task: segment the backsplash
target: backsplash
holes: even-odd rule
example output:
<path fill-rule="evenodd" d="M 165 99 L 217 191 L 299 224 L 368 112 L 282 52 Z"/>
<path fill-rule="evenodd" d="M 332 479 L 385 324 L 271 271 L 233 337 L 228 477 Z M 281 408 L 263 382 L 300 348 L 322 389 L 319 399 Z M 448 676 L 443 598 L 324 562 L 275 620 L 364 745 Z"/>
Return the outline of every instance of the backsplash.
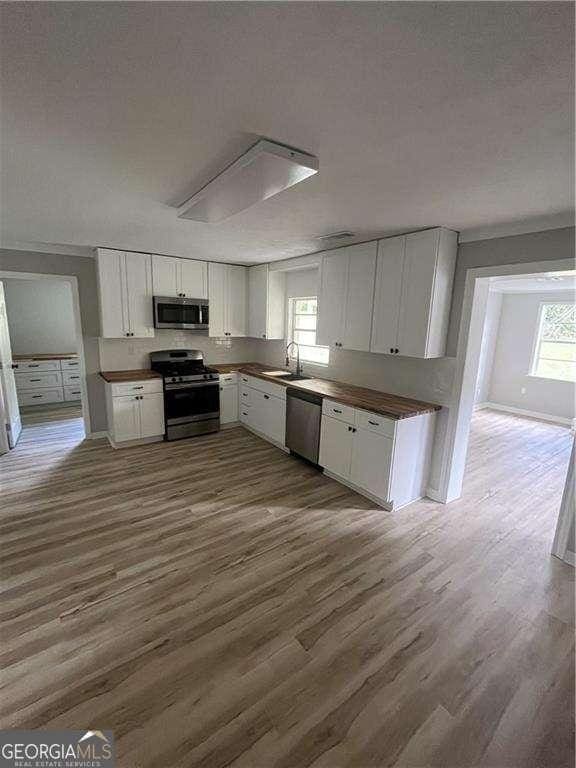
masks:
<path fill-rule="evenodd" d="M 394 357 L 378 354 L 331 349 L 329 366 L 321 366 L 303 362 L 304 374 L 339 381 L 376 390 L 429 401 L 443 405 L 449 405 L 455 367 L 455 358 L 422 359 L 403 357 Z M 254 355 L 257 362 L 285 367 L 285 342 L 254 340 Z"/>
<path fill-rule="evenodd" d="M 156 330 L 156 337 L 148 339 L 99 339 L 101 370 L 109 371 L 120 370 L 142 369 L 150 367 L 149 354 L 154 351 L 169 349 L 198 349 L 204 352 L 205 363 L 240 362 L 253 360 L 256 353 L 256 342 L 251 339 L 215 339 L 202 334 L 173 330 Z"/>

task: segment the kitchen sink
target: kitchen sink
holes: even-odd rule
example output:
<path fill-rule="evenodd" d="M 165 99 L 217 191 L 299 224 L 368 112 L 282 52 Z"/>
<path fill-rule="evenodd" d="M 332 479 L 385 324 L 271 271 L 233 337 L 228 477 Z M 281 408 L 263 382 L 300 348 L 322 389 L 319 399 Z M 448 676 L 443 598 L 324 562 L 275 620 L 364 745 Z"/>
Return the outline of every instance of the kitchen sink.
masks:
<path fill-rule="evenodd" d="M 313 377 L 291 373 L 289 374 L 277 377 L 285 381 L 293 381 L 306 380 L 311 378 Z"/>

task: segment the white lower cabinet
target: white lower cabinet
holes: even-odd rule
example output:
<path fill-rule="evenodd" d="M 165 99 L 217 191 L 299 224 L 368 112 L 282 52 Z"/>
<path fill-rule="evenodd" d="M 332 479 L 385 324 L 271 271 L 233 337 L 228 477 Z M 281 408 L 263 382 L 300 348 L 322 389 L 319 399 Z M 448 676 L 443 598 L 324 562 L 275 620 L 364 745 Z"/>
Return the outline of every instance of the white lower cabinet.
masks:
<path fill-rule="evenodd" d="M 66 402 L 80 401 L 82 394 L 82 377 L 80 373 L 80 365 L 77 359 L 72 358 L 64 360 L 57 359 L 53 360 L 18 360 L 15 369 L 15 380 L 18 398 L 19 406 L 39 405 Z"/>
<path fill-rule="evenodd" d="M 220 375 L 220 423 L 223 425 L 237 422 L 239 419 L 238 381 L 236 372 L 229 374 L 224 374 Z"/>
<path fill-rule="evenodd" d="M 239 388 L 239 421 L 244 424 L 275 444 L 284 447 L 285 443 L 286 397 L 285 387 L 279 385 L 241 374 Z"/>
<path fill-rule="evenodd" d="M 424 414 L 399 420 L 394 420 L 359 409 L 342 406 L 333 401 L 323 400 L 319 462 L 325 472 L 371 498 L 386 508 L 396 509 L 420 498 L 425 495 L 428 478 L 435 420 L 435 414 Z"/>
<path fill-rule="evenodd" d="M 114 446 L 125 442 L 152 438 L 161 439 L 164 434 L 164 404 L 161 380 L 126 382 L 106 385 L 106 396 L 109 439 Z"/>

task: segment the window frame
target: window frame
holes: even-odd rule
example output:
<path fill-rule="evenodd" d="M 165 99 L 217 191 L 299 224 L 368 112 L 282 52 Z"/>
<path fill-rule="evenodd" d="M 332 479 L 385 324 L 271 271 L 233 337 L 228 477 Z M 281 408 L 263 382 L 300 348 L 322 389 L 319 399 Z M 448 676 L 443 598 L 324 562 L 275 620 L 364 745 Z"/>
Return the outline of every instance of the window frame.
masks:
<path fill-rule="evenodd" d="M 541 379 L 547 381 L 552 381 L 563 382 L 573 386 L 576 382 L 576 376 L 574 380 L 563 379 L 555 377 L 545 376 L 536 372 L 540 357 L 539 353 L 542 342 L 541 335 L 544 322 L 545 307 L 554 304 L 559 304 L 574 305 L 574 300 L 570 301 L 565 298 L 555 298 L 553 299 L 541 300 L 539 304 L 537 325 L 532 346 L 532 350 L 530 366 L 527 375 L 533 378 Z"/>
<path fill-rule="evenodd" d="M 294 342 L 294 308 L 297 301 L 308 300 L 314 299 L 318 305 L 318 296 L 310 295 L 300 295 L 292 297 L 288 297 L 287 306 L 287 344 Z M 300 353 L 300 362 L 310 365 L 326 368 L 329 366 L 330 347 L 322 345 L 303 345 L 299 344 L 299 348 L 304 347 L 316 347 L 327 351 L 328 362 L 320 362 L 316 360 L 310 360 Z M 294 347 L 290 347 L 289 356 L 291 360 L 296 360 L 296 353 Z M 313 333 L 317 334 L 317 323 Z"/>

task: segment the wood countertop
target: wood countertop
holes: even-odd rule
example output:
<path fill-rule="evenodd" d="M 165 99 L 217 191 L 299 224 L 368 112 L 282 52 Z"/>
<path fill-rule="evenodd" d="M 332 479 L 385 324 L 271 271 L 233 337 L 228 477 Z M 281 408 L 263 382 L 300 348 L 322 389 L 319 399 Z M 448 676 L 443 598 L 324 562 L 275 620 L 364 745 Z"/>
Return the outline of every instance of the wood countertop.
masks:
<path fill-rule="evenodd" d="M 13 360 L 18 361 L 30 360 L 43 361 L 67 359 L 75 359 L 78 357 L 77 353 L 62 353 L 58 354 L 57 353 L 53 354 L 37 354 L 17 355 L 13 355 Z"/>
<path fill-rule="evenodd" d="M 162 379 L 162 375 L 149 369 L 140 369 L 136 370 L 112 371 L 100 372 L 100 376 L 106 381 L 110 383 L 120 383 L 134 381 L 140 381 L 154 379 Z"/>
<path fill-rule="evenodd" d="M 208 366 L 221 373 L 240 372 L 288 387 L 304 390 L 336 401 L 345 405 L 373 412 L 395 419 L 402 419 L 437 411 L 441 409 L 440 405 L 334 381 L 326 379 L 313 378 L 296 381 L 286 381 L 279 377 L 271 374 L 285 370 L 264 365 L 259 363 L 250 362 L 246 363 L 217 364 Z"/>

